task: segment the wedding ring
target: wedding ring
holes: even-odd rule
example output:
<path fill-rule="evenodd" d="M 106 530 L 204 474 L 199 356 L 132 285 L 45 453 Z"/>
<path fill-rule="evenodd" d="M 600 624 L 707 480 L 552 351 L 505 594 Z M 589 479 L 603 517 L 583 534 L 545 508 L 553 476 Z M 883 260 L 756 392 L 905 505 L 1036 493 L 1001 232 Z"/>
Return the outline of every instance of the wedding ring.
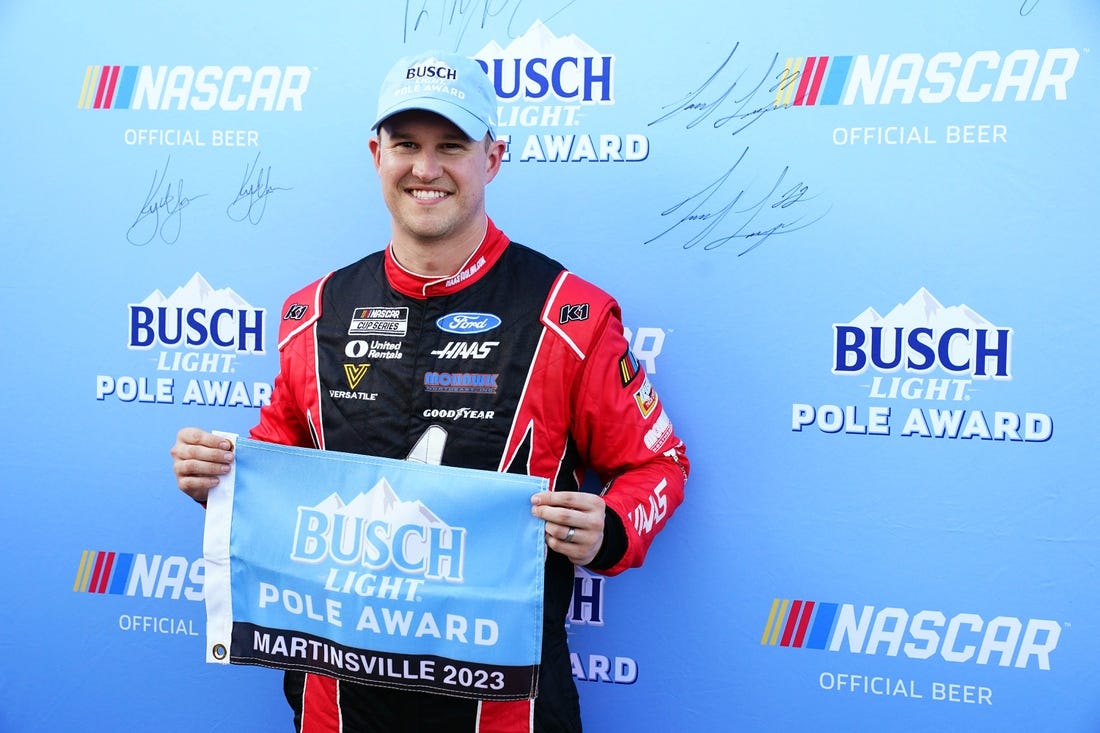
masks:
<path fill-rule="evenodd" d="M 571 543 L 575 534 L 575 527 L 569 527 L 563 541 L 567 543 Z"/>

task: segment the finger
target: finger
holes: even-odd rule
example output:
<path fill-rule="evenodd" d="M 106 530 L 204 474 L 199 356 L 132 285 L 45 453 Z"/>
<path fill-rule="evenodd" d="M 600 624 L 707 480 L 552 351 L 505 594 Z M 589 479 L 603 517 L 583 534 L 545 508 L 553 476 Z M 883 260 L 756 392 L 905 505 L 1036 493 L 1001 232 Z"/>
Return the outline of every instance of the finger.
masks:
<path fill-rule="evenodd" d="M 215 487 L 220 484 L 220 479 L 216 476 L 192 475 L 179 476 L 177 483 L 182 491 L 186 493 L 190 493 L 194 490 L 208 490 Z"/>
<path fill-rule="evenodd" d="M 577 494 L 577 492 L 562 492 L 558 494 L 548 493 L 535 495 L 532 500 L 532 514 L 537 517 L 556 524 L 594 529 L 602 528 L 605 515 L 605 504 L 602 498 L 591 494 Z"/>
<path fill-rule="evenodd" d="M 548 531 L 546 535 L 546 543 L 548 548 L 564 556 L 574 563 L 580 565 L 584 565 L 592 561 L 599 549 L 599 544 L 602 540 L 602 534 L 586 530 L 575 529 L 574 534 L 570 542 L 564 539 L 568 532 L 562 534 L 560 526 L 556 535 Z"/>
<path fill-rule="evenodd" d="M 590 509 L 597 506 L 602 506 L 603 502 L 602 498 L 594 494 L 576 491 L 563 491 L 551 492 L 538 492 L 532 496 L 532 504 L 536 506 L 549 506 L 569 508 L 581 510 Z"/>
<path fill-rule="evenodd" d="M 574 533 L 571 538 L 568 532 L 569 528 L 554 525 L 551 529 L 549 525 L 546 531 L 546 541 L 548 546 L 552 549 L 560 553 L 569 555 L 574 553 L 579 545 L 578 537 L 581 533 L 574 528 Z"/>
<path fill-rule="evenodd" d="M 231 441 L 224 437 L 196 427 L 185 427 L 180 430 L 177 435 L 177 443 L 192 445 L 200 445 L 227 451 L 232 449 L 232 445 Z"/>
<path fill-rule="evenodd" d="M 195 459 L 189 459 L 185 460 L 176 460 L 173 465 L 173 469 L 177 476 L 218 476 L 228 474 L 232 468 L 231 463 L 219 461 L 210 461 Z"/>
<path fill-rule="evenodd" d="M 178 478 L 177 482 L 181 491 L 195 500 L 201 502 L 206 502 L 208 498 L 209 492 L 219 484 L 219 479 L 216 477 L 203 477 L 192 476 Z"/>
<path fill-rule="evenodd" d="M 196 461 L 223 464 L 229 465 L 234 459 L 234 452 L 223 448 L 177 442 L 170 452 L 173 457 L 177 462 L 184 461 Z"/>
<path fill-rule="evenodd" d="M 573 527 L 576 531 L 602 529 L 604 520 L 604 511 L 586 511 L 557 507 L 533 507 L 532 514 L 537 517 L 556 527 L 550 532 L 556 537 L 563 537 L 569 527 Z"/>

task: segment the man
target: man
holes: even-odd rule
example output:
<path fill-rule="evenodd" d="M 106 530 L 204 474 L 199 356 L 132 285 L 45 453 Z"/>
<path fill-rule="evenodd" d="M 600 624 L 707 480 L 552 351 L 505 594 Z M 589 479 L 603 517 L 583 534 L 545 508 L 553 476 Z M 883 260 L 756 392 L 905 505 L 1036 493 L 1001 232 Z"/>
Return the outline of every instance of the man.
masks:
<path fill-rule="evenodd" d="M 545 521 L 547 552 L 543 646 L 537 699 L 517 702 L 478 701 L 364 686 L 310 674 L 287 672 L 284 686 L 299 731 L 579 731 L 582 725 L 563 624 L 571 597 L 574 564 L 610 575 L 641 564 L 651 541 L 681 501 L 689 463 L 658 396 L 625 341 L 617 302 L 542 254 L 510 241 L 485 214 L 485 187 L 498 174 L 506 144 L 495 138 L 496 96 L 486 75 L 474 60 L 438 52 L 400 60 L 383 83 L 370 149 L 392 221 L 389 246 L 304 288 L 286 301 L 280 332 L 280 370 L 271 399 L 250 436 L 265 441 L 546 477 L 552 490 L 532 497 L 532 513 Z M 172 451 L 179 489 L 201 502 L 234 460 L 228 442 L 198 428 L 183 428 Z M 604 486 L 602 495 L 578 491 L 585 468 L 594 471 Z"/>

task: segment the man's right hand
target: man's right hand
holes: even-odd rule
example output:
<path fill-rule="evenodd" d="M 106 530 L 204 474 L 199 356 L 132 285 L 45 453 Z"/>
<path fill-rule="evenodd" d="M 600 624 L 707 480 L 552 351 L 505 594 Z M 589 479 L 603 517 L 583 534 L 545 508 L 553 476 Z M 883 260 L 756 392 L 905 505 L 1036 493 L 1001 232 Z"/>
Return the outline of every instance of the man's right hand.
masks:
<path fill-rule="evenodd" d="M 219 484 L 219 476 L 227 474 L 230 470 L 234 455 L 231 442 L 225 438 L 195 427 L 188 427 L 180 430 L 177 439 L 170 452 L 173 458 L 173 467 L 179 489 L 197 501 L 205 503 L 210 489 Z"/>

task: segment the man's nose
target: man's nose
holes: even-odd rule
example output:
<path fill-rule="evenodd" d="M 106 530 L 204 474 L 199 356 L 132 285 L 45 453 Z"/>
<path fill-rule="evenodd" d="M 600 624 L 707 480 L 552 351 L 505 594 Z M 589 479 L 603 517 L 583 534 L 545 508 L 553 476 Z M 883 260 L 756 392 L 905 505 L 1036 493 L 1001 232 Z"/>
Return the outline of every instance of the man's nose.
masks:
<path fill-rule="evenodd" d="M 417 156 L 413 166 L 413 174 L 421 180 L 426 181 L 433 180 L 440 177 L 442 173 L 442 167 L 439 162 L 438 158 L 434 151 L 426 150 L 421 150 Z"/>

